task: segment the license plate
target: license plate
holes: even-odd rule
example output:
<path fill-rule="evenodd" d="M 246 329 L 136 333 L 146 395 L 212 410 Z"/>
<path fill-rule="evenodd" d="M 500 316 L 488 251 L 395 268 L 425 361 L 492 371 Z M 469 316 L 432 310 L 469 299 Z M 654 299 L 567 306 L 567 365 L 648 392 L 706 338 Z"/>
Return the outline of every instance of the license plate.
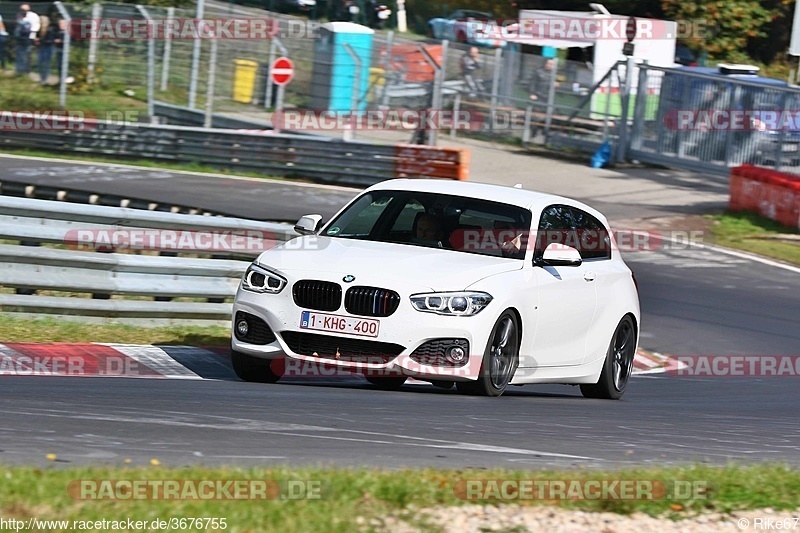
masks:
<path fill-rule="evenodd" d="M 380 320 L 351 317 L 306 311 L 301 313 L 300 328 L 314 330 L 361 336 L 374 337 L 378 336 Z"/>

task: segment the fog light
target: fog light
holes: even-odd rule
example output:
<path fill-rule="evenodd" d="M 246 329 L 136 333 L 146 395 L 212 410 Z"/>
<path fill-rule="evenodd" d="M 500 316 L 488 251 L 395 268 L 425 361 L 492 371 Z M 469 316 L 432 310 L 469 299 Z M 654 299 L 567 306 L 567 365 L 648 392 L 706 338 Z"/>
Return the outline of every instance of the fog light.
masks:
<path fill-rule="evenodd" d="M 236 326 L 237 334 L 241 337 L 246 337 L 249 330 L 249 326 L 246 320 L 241 320 L 239 321 L 238 321 Z"/>
<path fill-rule="evenodd" d="M 447 349 L 446 355 L 448 360 L 454 363 L 460 363 L 464 361 L 466 357 L 466 354 L 463 348 L 459 346 L 453 346 Z"/>

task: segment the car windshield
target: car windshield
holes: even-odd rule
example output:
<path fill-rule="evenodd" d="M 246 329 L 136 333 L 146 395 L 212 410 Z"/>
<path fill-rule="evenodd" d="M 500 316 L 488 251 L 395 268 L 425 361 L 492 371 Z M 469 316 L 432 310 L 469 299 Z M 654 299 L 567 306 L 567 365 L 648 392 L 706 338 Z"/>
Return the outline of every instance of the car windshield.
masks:
<path fill-rule="evenodd" d="M 355 239 L 445 249 L 515 259 L 524 259 L 531 219 L 531 214 L 529 210 L 496 202 L 466 197 L 422 192 L 385 190 L 367 193 L 361 196 L 326 226 L 323 235 L 336 238 Z"/>

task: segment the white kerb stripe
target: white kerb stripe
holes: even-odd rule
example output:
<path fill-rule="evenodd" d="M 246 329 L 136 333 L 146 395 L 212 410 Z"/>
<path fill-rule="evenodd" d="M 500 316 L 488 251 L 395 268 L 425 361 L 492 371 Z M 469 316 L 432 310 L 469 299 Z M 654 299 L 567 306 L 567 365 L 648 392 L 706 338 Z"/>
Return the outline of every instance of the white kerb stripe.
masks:
<path fill-rule="evenodd" d="M 147 345 L 137 345 L 115 344 L 97 343 L 108 346 L 146 366 L 157 372 L 165 377 L 173 378 L 192 379 L 204 379 L 201 377 L 176 361 L 163 350 L 155 346 Z"/>

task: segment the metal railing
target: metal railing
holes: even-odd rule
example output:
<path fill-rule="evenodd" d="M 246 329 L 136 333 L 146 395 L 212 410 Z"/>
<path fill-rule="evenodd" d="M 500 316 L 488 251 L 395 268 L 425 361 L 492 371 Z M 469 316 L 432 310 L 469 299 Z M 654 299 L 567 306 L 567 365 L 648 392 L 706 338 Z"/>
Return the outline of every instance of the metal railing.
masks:
<path fill-rule="evenodd" d="M 289 225 L 230 218 L 189 215 L 113 207 L 80 205 L 54 201 L 0 196 L 0 239 L 20 244 L 0 244 L 0 287 L 7 289 L 0 293 L 0 310 L 7 312 L 42 313 L 78 316 L 129 319 L 168 319 L 172 321 L 230 320 L 231 304 L 224 301 L 234 296 L 242 275 L 252 258 L 264 249 L 288 240 L 297 235 Z M 237 242 L 246 246 L 227 246 Z M 164 255 L 151 255 L 160 250 Z M 143 249 L 148 253 L 135 254 Z M 75 297 L 89 294 L 93 297 Z"/>
<path fill-rule="evenodd" d="M 77 121 L 72 129 L 52 130 L 8 130 L 0 139 L 0 147 L 36 148 L 59 152 L 85 153 L 180 163 L 185 162 L 201 163 L 212 167 L 274 175 L 312 179 L 323 182 L 364 186 L 399 177 L 466 179 L 468 175 L 469 150 L 440 148 L 417 145 L 384 145 L 358 141 L 348 142 L 332 138 L 262 132 L 253 133 L 228 130 L 90 121 Z"/>

